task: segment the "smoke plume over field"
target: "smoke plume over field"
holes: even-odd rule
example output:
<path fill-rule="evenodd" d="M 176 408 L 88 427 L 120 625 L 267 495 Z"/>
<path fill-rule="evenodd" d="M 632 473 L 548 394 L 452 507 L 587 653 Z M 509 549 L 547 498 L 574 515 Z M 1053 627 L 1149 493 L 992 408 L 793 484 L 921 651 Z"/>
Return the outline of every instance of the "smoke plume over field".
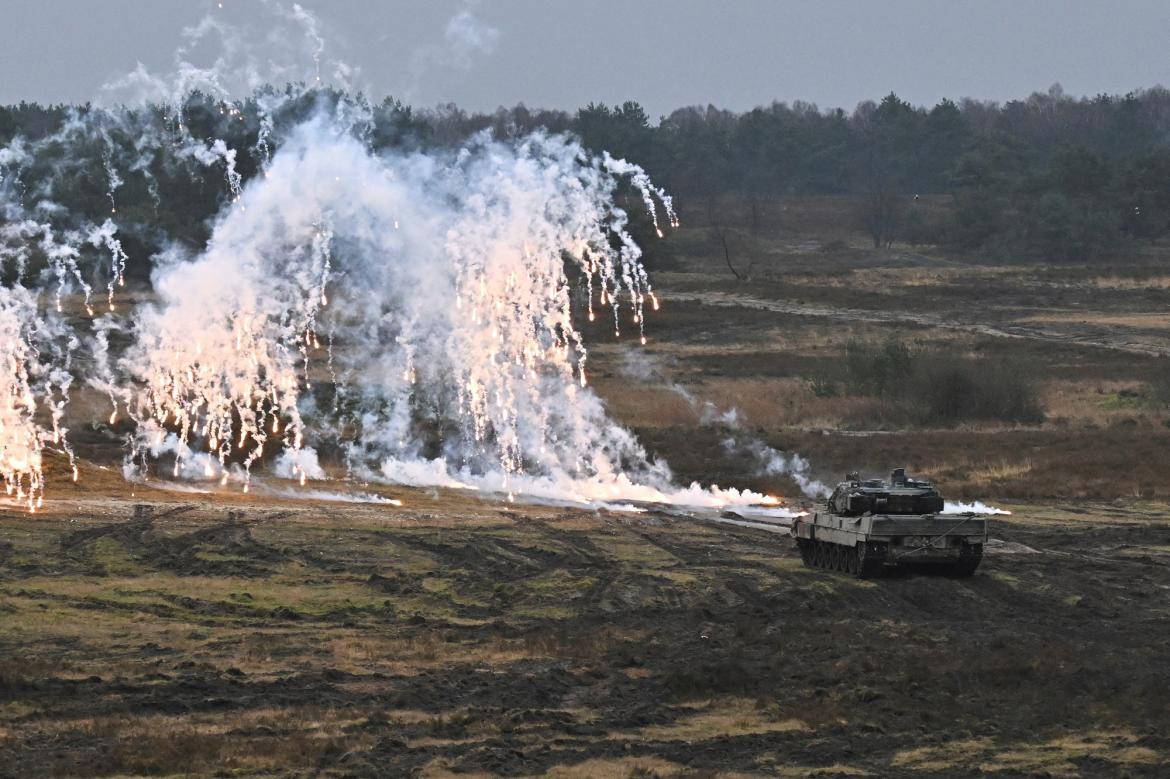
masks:
<path fill-rule="evenodd" d="M 654 300 L 636 246 L 624 231 L 625 216 L 609 200 L 619 175 L 632 174 L 634 182 L 658 198 L 638 170 L 607 158 L 590 160 L 573 140 L 537 135 L 507 146 L 482 137 L 453 154 L 373 155 L 344 121 L 323 111 L 290 131 L 270 165 L 218 220 L 205 253 L 166 264 L 154 276 L 159 303 L 143 308 L 134 324 L 135 344 L 119 365 L 134 389 L 126 393 L 143 453 L 166 443 L 168 427 L 177 428 L 176 475 L 194 442 L 216 454 L 219 466 L 238 459 L 248 471 L 270 440 L 279 440 L 293 476 L 320 477 L 298 465 L 307 437 L 343 445 L 350 466 L 368 476 L 410 474 L 406 465 L 437 459 L 430 472 L 460 471 L 462 478 L 509 491 L 517 478 L 547 481 L 550 488 L 575 490 L 574 484 L 605 484 L 608 491 L 669 482 L 664 469 L 649 464 L 634 439 L 607 419 L 587 384 L 585 350 L 573 324 L 566 261 L 598 292 L 602 314 L 637 338 Z M 320 374 L 330 392 L 314 394 L 314 374 Z M 219 476 L 219 468 L 207 462 L 208 476 Z M 669 199 L 658 204 L 670 219 Z"/>
<path fill-rule="evenodd" d="M 12 282 L 0 301 L 4 341 L 0 380 L 7 388 L 0 444 L 0 469 L 10 492 L 36 507 L 43 492 L 41 452 L 48 445 L 67 447 L 60 423 L 74 376 L 110 396 L 110 424 L 130 415 L 127 476 L 215 480 L 247 489 L 259 468 L 304 481 L 326 478 L 317 449 L 336 453 L 333 475 L 416 484 L 443 484 L 570 501 L 648 500 L 710 505 L 768 502 L 762 495 L 696 487 L 677 489 L 664 462 L 652 462 L 632 435 L 610 419 L 588 385 L 587 354 L 574 318 L 610 321 L 616 333 L 644 342 L 648 315 L 659 306 L 614 193 L 622 186 L 637 194 L 659 235 L 675 221 L 670 199 L 630 162 L 589 154 L 573 138 L 539 133 L 506 142 L 479 135 L 453 151 L 373 151 L 371 112 L 363 99 L 320 89 L 324 45 L 312 16 L 298 5 L 287 11 L 273 5 L 277 19 L 299 30 L 309 59 L 307 79 L 280 92 L 265 87 L 241 35 L 211 19 L 189 31 L 169 76 L 138 70 L 109 87 L 125 104 L 74 112 L 59 133 L 34 142 L 18 139 L 0 153 L 5 221 L 1 259 Z M 119 191 L 130 182 L 146 187 L 157 204 L 159 171 L 221 174 L 223 206 L 203 247 L 175 240 L 154 258 L 151 300 L 126 312 L 118 310 L 127 257 L 120 238 Z M 100 154 L 110 214 L 97 223 L 58 202 L 70 180 L 72 159 Z M 246 150 L 195 133 L 186 107 L 194 94 L 223 120 L 255 123 L 254 146 Z M 186 62 L 186 51 L 207 37 L 219 38 L 224 54 L 208 69 Z M 256 90 L 247 106 L 229 98 L 231 81 Z M 70 357 L 83 340 L 94 357 L 76 371 Z M 248 181 L 239 167 L 245 150 L 261 163 Z M 79 320 L 62 312 L 76 299 L 85 313 Z M 276 76 L 288 78 L 293 69 L 274 66 Z"/>

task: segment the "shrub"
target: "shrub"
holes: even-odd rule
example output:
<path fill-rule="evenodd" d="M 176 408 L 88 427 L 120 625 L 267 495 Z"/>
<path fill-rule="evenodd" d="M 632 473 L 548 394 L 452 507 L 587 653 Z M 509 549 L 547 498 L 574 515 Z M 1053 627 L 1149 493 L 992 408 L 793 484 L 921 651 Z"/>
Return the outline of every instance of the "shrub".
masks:
<path fill-rule="evenodd" d="M 977 358 L 956 357 L 935 351 L 916 348 L 892 338 L 880 346 L 859 341 L 847 342 L 844 366 L 844 379 L 838 384 L 829 377 L 815 377 L 807 383 L 810 390 L 817 397 L 830 397 L 839 385 L 846 395 L 876 396 L 888 400 L 892 409 L 919 423 L 951 426 L 967 420 L 1036 423 L 1044 419 L 1036 382 L 1031 373 L 1014 363 Z M 1166 397 L 1170 400 L 1170 374 L 1166 373 Z"/>
<path fill-rule="evenodd" d="M 875 395 L 885 397 L 897 395 L 914 370 L 914 352 L 911 347 L 895 339 L 890 339 L 878 348 L 865 342 L 851 341 L 846 344 L 845 374 L 846 393 L 856 395 Z"/>
<path fill-rule="evenodd" d="M 807 382 L 807 386 L 809 390 L 815 397 L 822 398 L 828 398 L 837 397 L 840 393 L 838 383 L 826 377 L 814 377 Z"/>
<path fill-rule="evenodd" d="M 1164 406 L 1170 406 L 1170 359 L 1160 358 L 1148 384 L 1148 394 L 1151 399 Z"/>
<path fill-rule="evenodd" d="M 913 404 L 914 416 L 927 423 L 950 425 L 966 420 L 999 421 L 1025 423 L 1041 422 L 1044 416 L 1035 382 L 1029 373 L 1017 365 L 983 359 L 967 359 L 951 357 L 933 357 L 921 360 L 910 385 L 907 400 Z"/>

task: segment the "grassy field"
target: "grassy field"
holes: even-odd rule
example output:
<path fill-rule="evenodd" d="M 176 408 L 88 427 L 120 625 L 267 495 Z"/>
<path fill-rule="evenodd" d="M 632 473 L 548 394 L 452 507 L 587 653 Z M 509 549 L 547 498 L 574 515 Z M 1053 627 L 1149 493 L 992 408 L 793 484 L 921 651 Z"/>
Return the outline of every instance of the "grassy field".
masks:
<path fill-rule="evenodd" d="M 992 525 L 997 545 L 970 581 L 903 575 L 867 582 L 802 567 L 787 537 L 655 514 L 631 515 L 482 503 L 457 494 L 398 491 L 403 508 L 262 500 L 155 501 L 150 516 L 115 498 L 56 501 L 48 515 L 0 517 L 0 776 L 189 775 L 524 775 L 583 776 L 824 775 L 1163 775 L 1170 765 L 1170 654 L 1163 639 L 1170 622 L 1170 527 L 1161 504 L 1037 507 L 1014 505 L 1018 516 Z"/>

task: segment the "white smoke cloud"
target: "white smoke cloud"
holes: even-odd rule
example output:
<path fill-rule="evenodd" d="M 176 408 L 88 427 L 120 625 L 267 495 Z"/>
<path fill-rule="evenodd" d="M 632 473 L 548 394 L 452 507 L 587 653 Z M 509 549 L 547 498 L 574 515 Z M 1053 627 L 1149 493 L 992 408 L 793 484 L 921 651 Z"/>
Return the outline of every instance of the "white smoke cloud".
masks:
<path fill-rule="evenodd" d="M 389 483 L 425 487 L 439 487 L 461 489 L 478 489 L 472 485 L 456 479 L 449 473 L 447 464 L 441 459 L 401 459 L 390 457 L 381 462 L 380 471 L 381 478 Z"/>
<path fill-rule="evenodd" d="M 262 0 L 261 5 L 267 10 L 262 24 L 252 25 L 228 22 L 222 13 L 209 13 L 198 22 L 181 30 L 181 43 L 176 49 L 169 69 L 153 72 L 140 62 L 132 71 L 103 85 L 98 96 L 98 104 L 111 110 L 118 106 L 142 106 L 148 103 L 177 109 L 188 95 L 197 90 L 214 99 L 227 101 L 255 96 L 271 85 L 302 84 L 311 87 L 330 85 L 345 90 L 358 90 L 360 70 L 344 61 L 328 58 L 322 22 L 313 12 L 298 3 L 287 4 L 278 0 Z"/>
<path fill-rule="evenodd" d="M 294 479 L 305 478 L 315 480 L 326 480 L 328 476 L 320 464 L 316 450 L 310 447 L 298 449 L 285 449 L 277 457 L 272 466 L 273 472 L 281 478 Z"/>
<path fill-rule="evenodd" d="M 595 281 L 618 321 L 641 330 L 643 302 L 653 299 L 637 249 L 623 232 L 626 216 L 608 201 L 616 181 L 606 160 L 589 160 L 579 145 L 565 138 L 535 135 L 512 147 L 481 137 L 457 154 L 376 157 L 334 116 L 318 116 L 292 133 L 264 176 L 255 180 L 217 222 L 209 246 L 199 257 L 160 266 L 153 279 L 158 303 L 141 308 L 135 327 L 136 343 L 120 365 L 138 386 L 132 410 L 137 419 L 180 425 L 185 441 L 198 438 L 222 460 L 241 450 L 246 471 L 274 435 L 294 452 L 304 445 L 301 397 L 310 395 L 312 365 L 319 359 L 337 379 L 361 436 L 349 442 L 352 458 L 364 462 L 416 458 L 425 421 L 418 416 L 418 403 L 456 430 L 442 439 L 445 460 L 463 462 L 473 473 L 537 473 L 559 482 L 591 478 L 610 483 L 630 469 L 661 484 L 668 484 L 668 471 L 649 462 L 632 436 L 606 418 L 597 397 L 585 389 L 584 349 L 572 322 L 561 252 L 571 253 Z M 342 424 L 341 419 L 312 419 L 319 434 Z M 327 331 L 347 345 L 336 353 L 321 342 Z M 609 247 L 611 230 L 620 236 L 621 250 Z M 327 306 L 331 295 L 343 305 Z"/>
<path fill-rule="evenodd" d="M 45 445 L 57 446 L 74 459 L 61 423 L 75 368 L 73 356 L 80 342 L 75 326 L 64 319 L 64 302 L 70 294 L 79 292 L 94 335 L 87 339 L 96 362 L 85 378 L 110 396 L 112 403 L 129 399 L 130 389 L 110 364 L 109 336 L 123 327 L 111 317 L 115 311 L 114 292 L 123 285 L 127 258 L 119 234 L 116 198 L 128 171 L 141 175 L 157 203 L 158 191 L 150 167 L 159 157 L 169 166 L 189 159 L 199 165 L 223 165 L 229 195 L 238 196 L 242 182 L 234 167 L 237 153 L 221 140 L 194 139 L 185 126 L 181 105 L 195 89 L 214 99 L 228 100 L 234 86 L 241 92 L 256 89 L 275 77 L 291 79 L 299 66 L 278 67 L 279 57 L 262 55 L 254 37 L 209 18 L 184 32 L 172 72 L 156 75 L 139 65 L 132 73 L 107 85 L 92 108 L 69 111 L 59 131 L 33 141 L 17 137 L 0 149 L 0 270 L 9 280 L 0 294 L 0 326 L 5 330 L 0 349 L 0 384 L 9 390 L 0 426 L 0 472 L 10 493 L 27 500 L 30 509 L 39 505 L 43 484 L 41 461 Z M 92 155 L 99 154 L 111 216 L 97 224 L 60 206 L 59 190 L 73 182 L 80 166 L 94 163 Z M 315 68 L 319 71 L 323 44 L 313 17 L 297 5 L 288 10 L 280 3 L 268 0 L 265 5 L 303 31 L 303 35 L 279 33 L 279 24 L 272 26 L 272 39 L 291 51 L 307 39 Z M 219 53 L 203 66 L 192 64 L 190 54 L 203 43 L 214 40 Z M 293 95 L 258 94 L 263 140 L 267 138 L 265 107 Z M 91 296 L 94 278 L 106 286 L 106 302 L 101 315 Z M 238 107 L 225 102 L 220 111 L 243 122 Z M 38 165 L 37 177 L 26 180 L 23 168 Z M 162 109 L 163 121 L 158 123 L 150 103 Z M 114 135 L 131 141 L 115 144 Z"/>
<path fill-rule="evenodd" d="M 306 90 L 256 92 L 262 173 L 246 186 L 235 166 L 241 151 L 218 139 L 195 138 L 186 124 L 184 101 L 198 89 L 228 122 L 245 120 L 233 96 L 276 80 L 315 82 L 328 69 L 318 21 L 301 6 L 265 3 L 300 34 L 262 36 L 267 44 L 284 39 L 303 56 L 277 66 L 253 36 L 210 17 L 187 30 L 170 72 L 155 74 L 142 67 L 108 86 L 96 110 L 71 115 L 59 133 L 31 147 L 18 139 L 0 152 L 0 191 L 4 217 L 0 265 L 23 276 L 33 252 L 46 259 L 48 285 L 6 290 L 8 352 L 0 373 L 15 398 L 0 439 L 8 488 L 40 497 L 39 455 L 46 439 L 57 440 L 76 341 L 55 317 L 37 313 L 42 291 L 80 291 L 92 321 L 90 382 L 111 397 L 113 425 L 124 406 L 136 422 L 134 449 L 125 468 L 127 479 L 147 478 L 152 462 L 165 459 L 174 478 L 245 484 L 269 441 L 280 440 L 276 473 L 306 479 L 326 476 L 307 438 L 343 445 L 352 468 L 391 479 L 583 503 L 678 502 L 714 507 L 771 502 L 757 493 L 672 485 L 667 465 L 650 461 L 631 433 L 609 419 L 587 384 L 585 348 L 576 329 L 564 261 L 569 256 L 587 282 L 590 320 L 607 307 L 616 330 L 643 339 L 644 312 L 658 307 L 623 212 L 611 199 L 620 180 L 640 191 L 656 226 L 660 208 L 674 225 L 670 199 L 635 166 L 605 154 L 594 158 L 570 138 L 537 134 L 504 145 L 481 135 L 456 153 L 375 155 L 363 140 L 370 117 L 362 100 L 344 100 L 275 137 L 274 113 Z M 113 314 L 126 259 L 116 224 L 118 192 L 128 171 L 140 173 L 157 199 L 149 167 L 157 156 L 179 173 L 185 165 L 222 168 L 227 205 L 215 220 L 209 245 L 192 256 L 175 249 L 162 254 L 152 276 L 154 296 L 125 327 Z M 100 224 L 57 224 L 74 219 L 52 196 L 73 160 L 66 156 L 30 188 L 20 179 L 20 167 L 50 149 L 94 146 L 101 148 L 111 217 Z M 439 56 L 447 67 L 463 68 L 494 50 L 500 34 L 466 6 L 448 22 Z M 103 251 L 108 312 L 96 315 L 89 281 Z M 111 348 L 111 335 L 121 332 L 133 340 L 123 355 Z M 332 392 L 332 401 L 315 395 L 315 383 Z"/>
<path fill-rule="evenodd" d="M 410 58 L 410 70 L 412 81 L 404 91 L 407 99 L 414 99 L 424 83 L 440 81 L 471 69 L 477 60 L 491 55 L 495 50 L 500 38 L 499 30 L 479 18 L 476 13 L 477 2 L 468 1 L 448 21 L 444 29 L 442 43 L 425 44 L 415 49 Z"/>
<path fill-rule="evenodd" d="M 642 349 L 626 348 L 619 352 L 618 359 L 615 367 L 622 376 L 644 383 L 657 382 L 665 382 L 669 373 L 669 369 L 662 357 Z"/>
<path fill-rule="evenodd" d="M 970 503 L 945 501 L 943 514 L 964 514 L 969 513 L 987 515 L 1011 515 L 1012 512 L 987 505 L 979 500 Z"/>
<path fill-rule="evenodd" d="M 267 485 L 262 483 L 257 485 L 257 492 L 272 496 L 297 500 L 313 500 L 333 502 L 378 504 L 399 507 L 403 505 L 401 500 L 366 492 L 341 492 L 313 489 L 302 489 Z"/>
<path fill-rule="evenodd" d="M 170 477 L 187 481 L 218 481 L 226 484 L 228 481 L 243 482 L 244 476 L 238 467 L 223 464 L 213 453 L 194 450 L 178 435 L 146 420 L 140 427 L 137 433 L 141 444 L 137 454 L 156 460 L 168 455 L 172 461 Z M 140 465 L 140 461 L 128 456 L 123 465 L 123 475 L 129 481 L 147 481 L 147 475 Z"/>
<path fill-rule="evenodd" d="M 139 311 L 135 345 L 120 364 L 137 386 L 132 408 L 137 419 L 178 426 L 223 461 L 241 452 L 245 471 L 260 457 L 266 440 L 279 435 L 287 451 L 301 451 L 307 430 L 347 445 L 352 465 L 392 482 L 455 487 L 589 503 L 631 500 L 717 506 L 770 502 L 765 496 L 747 492 L 673 487 L 665 464 L 650 462 L 634 437 L 607 417 L 598 398 L 586 388 L 585 350 L 573 325 L 564 255 L 578 262 L 604 305 L 613 310 L 615 329 L 642 330 L 645 304 L 654 302 L 637 247 L 623 231 L 627 216 L 609 200 L 626 162 L 590 158 L 574 140 L 538 134 L 509 145 L 478 137 L 457 153 L 376 156 L 335 116 L 318 115 L 290 134 L 264 176 L 253 181 L 217 222 L 207 250 L 193 259 L 162 265 L 153 277 L 158 302 Z M 348 413 L 342 419 L 310 402 L 315 366 L 326 367 Z M 280 473 L 312 473 L 298 455 L 285 455 Z M 438 446 L 440 458 L 422 456 L 423 450 Z"/>
<path fill-rule="evenodd" d="M 444 39 L 451 53 L 453 63 L 463 69 L 470 68 L 474 57 L 489 55 L 494 52 L 500 35 L 498 30 L 476 17 L 469 2 L 468 6 L 459 11 L 448 23 L 444 33 Z"/>

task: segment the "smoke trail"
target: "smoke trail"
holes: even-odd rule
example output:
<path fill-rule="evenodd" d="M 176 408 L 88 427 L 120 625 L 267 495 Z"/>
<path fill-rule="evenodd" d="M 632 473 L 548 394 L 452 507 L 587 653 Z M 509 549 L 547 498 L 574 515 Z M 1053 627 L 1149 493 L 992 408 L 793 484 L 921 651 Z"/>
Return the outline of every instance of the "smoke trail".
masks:
<path fill-rule="evenodd" d="M 963 514 L 968 513 L 990 515 L 1011 515 L 1013 512 L 986 505 L 980 501 L 969 503 L 945 501 L 943 514 Z"/>
<path fill-rule="evenodd" d="M 796 453 L 787 454 L 779 451 L 754 438 L 743 443 L 734 437 L 725 438 L 723 445 L 730 452 L 740 450 L 747 451 L 758 463 L 758 474 L 773 476 L 782 475 L 790 477 L 797 485 L 805 496 L 811 498 L 827 498 L 833 490 L 821 481 L 810 476 L 811 466 L 807 459 Z"/>
<path fill-rule="evenodd" d="M 683 399 L 694 414 L 699 425 L 723 427 L 729 434 L 722 441 L 723 448 L 729 455 L 746 454 L 756 462 L 755 476 L 788 476 L 795 482 L 806 498 L 825 498 L 831 493 L 832 489 L 811 475 L 811 465 L 808 460 L 797 453 L 784 453 L 769 446 L 746 431 L 739 409 L 732 407 L 722 412 L 712 401 L 700 399 L 684 386 L 671 379 L 668 367 L 658 358 L 626 350 L 622 355 L 619 369 L 623 375 L 644 382 L 656 381 Z"/>

